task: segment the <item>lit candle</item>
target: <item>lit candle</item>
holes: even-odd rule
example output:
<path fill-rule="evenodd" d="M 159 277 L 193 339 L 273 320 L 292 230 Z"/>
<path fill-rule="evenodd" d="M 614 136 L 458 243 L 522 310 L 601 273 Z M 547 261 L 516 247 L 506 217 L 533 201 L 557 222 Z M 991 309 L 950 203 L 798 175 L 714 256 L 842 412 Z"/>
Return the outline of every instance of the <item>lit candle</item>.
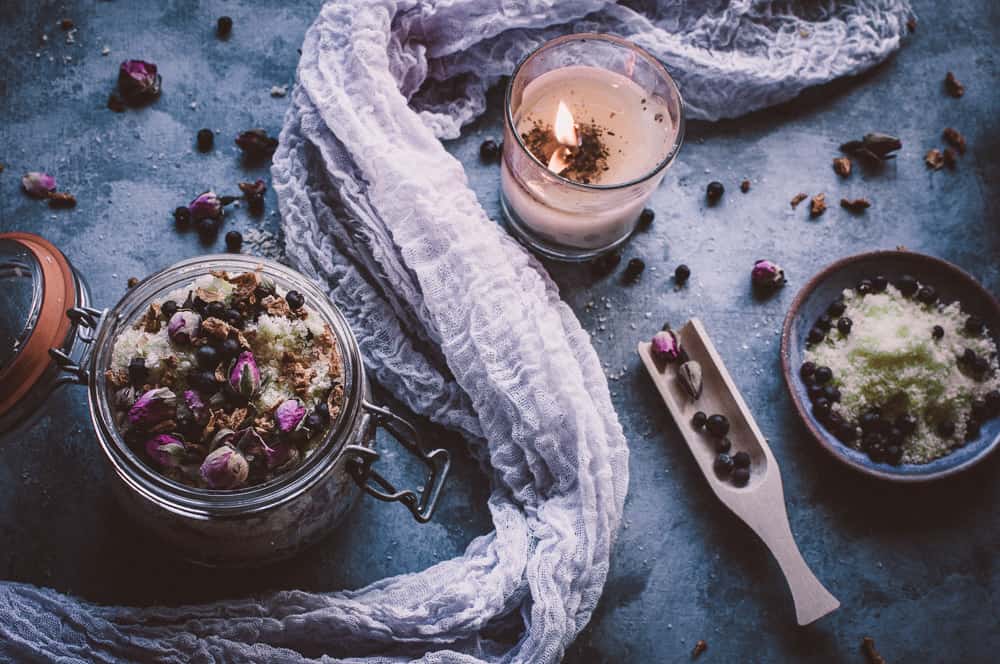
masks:
<path fill-rule="evenodd" d="M 581 260 L 609 251 L 628 239 L 645 204 L 677 152 L 682 139 L 683 125 L 680 96 L 666 71 L 651 55 L 618 37 L 585 34 L 562 37 L 543 45 L 520 65 L 508 89 L 503 161 L 501 167 L 501 198 L 508 225 L 517 237 L 539 252 L 554 258 Z"/>

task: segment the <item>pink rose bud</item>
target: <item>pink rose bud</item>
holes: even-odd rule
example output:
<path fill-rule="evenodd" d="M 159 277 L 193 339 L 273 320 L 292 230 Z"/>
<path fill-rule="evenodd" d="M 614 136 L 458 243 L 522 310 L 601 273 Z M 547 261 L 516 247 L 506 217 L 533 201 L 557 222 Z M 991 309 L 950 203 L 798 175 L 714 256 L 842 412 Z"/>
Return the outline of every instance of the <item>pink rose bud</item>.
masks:
<path fill-rule="evenodd" d="M 126 60 L 121 63 L 119 71 L 118 83 L 121 94 L 125 99 L 132 101 L 148 101 L 160 95 L 161 77 L 157 72 L 157 68 L 155 64 L 139 60 Z"/>
<path fill-rule="evenodd" d="M 171 419 L 176 415 L 177 396 L 168 388 L 163 387 L 150 390 L 141 395 L 132 406 L 128 413 L 128 420 L 133 426 L 147 428 L 166 420 Z"/>
<path fill-rule="evenodd" d="M 208 454 L 201 466 L 200 473 L 211 489 L 233 489 L 238 488 L 245 483 L 249 472 L 249 465 L 245 457 L 239 451 L 225 444 Z"/>
<path fill-rule="evenodd" d="M 280 404 L 275 411 L 275 418 L 277 422 L 279 430 L 286 433 L 295 430 L 306 414 L 306 409 L 297 399 L 288 399 Z"/>
<path fill-rule="evenodd" d="M 222 217 L 223 213 L 223 204 L 215 192 L 210 190 L 198 195 L 188 206 L 191 216 L 196 221 L 203 218 L 214 219 L 218 219 Z"/>
<path fill-rule="evenodd" d="M 751 273 L 752 284 L 756 287 L 767 288 L 776 288 L 782 286 L 786 281 L 783 269 L 777 264 L 768 260 L 758 260 L 755 263 Z"/>
<path fill-rule="evenodd" d="M 54 177 L 45 173 L 37 172 L 28 172 L 21 179 L 22 186 L 25 192 L 30 196 L 34 198 L 47 198 L 51 192 L 56 189 L 56 182 Z"/>
<path fill-rule="evenodd" d="M 180 463 L 183 457 L 185 450 L 185 446 L 183 442 L 174 436 L 166 434 L 160 434 L 151 439 L 146 442 L 145 447 L 147 454 L 160 465 L 164 467 L 177 467 Z"/>
<path fill-rule="evenodd" d="M 671 330 L 664 330 L 655 334 L 651 341 L 651 354 L 656 360 L 669 363 L 678 360 L 681 356 L 682 351 L 680 343 L 675 333 Z"/>
<path fill-rule="evenodd" d="M 249 400 L 258 392 L 261 386 L 261 376 L 253 354 L 249 351 L 242 351 L 232 366 L 229 373 L 229 384 L 240 395 Z"/>
<path fill-rule="evenodd" d="M 175 313 L 171 318 L 168 324 L 168 335 L 171 340 L 179 344 L 188 344 L 199 335 L 201 320 L 201 316 L 194 311 L 186 310 L 182 310 Z"/>
<path fill-rule="evenodd" d="M 238 147 L 249 157 L 253 159 L 259 158 L 270 157 L 274 152 L 278 145 L 278 140 L 269 136 L 265 130 L 260 128 L 255 128 L 243 132 L 239 134 L 235 141 Z"/>
<path fill-rule="evenodd" d="M 207 409 L 203 401 L 198 393 L 192 390 L 186 390 L 183 394 L 184 401 L 196 421 L 201 422 L 207 414 Z"/>
<path fill-rule="evenodd" d="M 265 451 L 268 469 L 276 468 L 297 460 L 299 456 L 298 449 L 294 447 L 291 443 L 284 441 L 278 443 L 273 447 L 265 446 L 264 453 Z"/>

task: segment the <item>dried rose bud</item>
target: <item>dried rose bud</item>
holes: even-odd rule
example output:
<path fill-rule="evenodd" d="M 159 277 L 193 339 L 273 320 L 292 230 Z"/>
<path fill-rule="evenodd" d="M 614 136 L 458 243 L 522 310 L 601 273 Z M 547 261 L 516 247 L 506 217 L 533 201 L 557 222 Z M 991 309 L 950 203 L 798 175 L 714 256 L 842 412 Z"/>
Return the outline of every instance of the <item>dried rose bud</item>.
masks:
<path fill-rule="evenodd" d="M 299 450 L 286 440 L 285 442 L 280 442 L 273 447 L 265 446 L 264 450 L 268 468 L 273 469 L 298 460 L 299 454 Z"/>
<path fill-rule="evenodd" d="M 286 433 L 295 430 L 306 414 L 306 408 L 296 399 L 288 399 L 280 404 L 275 411 L 275 417 L 279 430 Z"/>
<path fill-rule="evenodd" d="M 28 172 L 23 176 L 21 182 L 24 190 L 30 197 L 43 199 L 48 197 L 50 193 L 56 189 L 56 182 L 54 177 L 45 173 L 37 172 Z"/>
<path fill-rule="evenodd" d="M 776 288 L 784 285 L 786 281 L 783 269 L 777 264 L 769 260 L 757 260 L 754 265 L 751 274 L 752 283 L 755 287 L 768 288 Z"/>
<path fill-rule="evenodd" d="M 166 434 L 160 434 L 149 440 L 145 444 L 146 453 L 159 464 L 164 467 L 177 467 L 180 463 L 183 457 L 185 450 L 185 446 L 183 442 L 174 436 Z"/>
<path fill-rule="evenodd" d="M 668 363 L 673 362 L 680 358 L 682 352 L 680 343 L 675 333 L 671 330 L 664 330 L 655 334 L 651 341 L 651 354 L 657 360 Z"/>
<path fill-rule="evenodd" d="M 186 390 L 183 394 L 184 402 L 187 407 L 196 421 L 201 422 L 208 413 L 206 406 L 198 393 L 192 390 Z"/>
<path fill-rule="evenodd" d="M 262 208 L 264 204 L 264 197 L 266 190 L 266 185 L 263 179 L 259 179 L 252 183 L 248 182 L 240 182 L 238 186 L 242 192 L 245 199 L 251 209 L 259 212 Z"/>
<path fill-rule="evenodd" d="M 242 132 L 235 140 L 236 145 L 248 156 L 252 158 L 257 158 L 270 157 L 274 152 L 278 145 L 278 140 L 268 136 L 267 131 L 259 127 Z"/>
<path fill-rule="evenodd" d="M 243 455 L 262 456 L 269 449 L 266 443 L 260 435 L 251 425 L 232 434 L 232 438 L 225 442 L 240 451 Z"/>
<path fill-rule="evenodd" d="M 252 352 L 243 350 L 233 364 L 229 372 L 229 384 L 237 393 L 247 399 L 252 398 L 259 390 L 261 386 L 261 379 L 260 372 Z"/>
<path fill-rule="evenodd" d="M 128 420 L 133 426 L 147 428 L 164 421 L 173 418 L 176 412 L 177 401 L 176 396 L 169 388 L 163 387 L 150 390 L 141 395 L 128 411 Z"/>
<path fill-rule="evenodd" d="M 199 335 L 201 323 L 201 316 L 194 311 L 186 310 L 182 310 L 176 312 L 170 319 L 168 325 L 168 335 L 171 340 L 179 344 L 188 344 Z"/>
<path fill-rule="evenodd" d="M 210 190 L 198 195 L 188 206 L 191 217 L 196 221 L 200 219 L 220 219 L 223 215 L 223 205 L 221 201 L 214 191 Z"/>
<path fill-rule="evenodd" d="M 215 433 L 210 443 L 210 450 L 214 450 L 225 445 L 232 446 L 236 436 L 236 432 L 228 428 L 222 428 Z"/>
<path fill-rule="evenodd" d="M 157 68 L 155 64 L 139 60 L 126 60 L 121 63 L 119 71 L 118 83 L 120 92 L 125 99 L 132 101 L 144 101 L 153 99 L 160 94 L 161 78 L 157 72 Z"/>
<path fill-rule="evenodd" d="M 207 455 L 200 469 L 201 476 L 212 489 L 232 489 L 239 488 L 246 481 L 249 471 L 249 465 L 245 457 L 239 451 L 225 444 Z"/>

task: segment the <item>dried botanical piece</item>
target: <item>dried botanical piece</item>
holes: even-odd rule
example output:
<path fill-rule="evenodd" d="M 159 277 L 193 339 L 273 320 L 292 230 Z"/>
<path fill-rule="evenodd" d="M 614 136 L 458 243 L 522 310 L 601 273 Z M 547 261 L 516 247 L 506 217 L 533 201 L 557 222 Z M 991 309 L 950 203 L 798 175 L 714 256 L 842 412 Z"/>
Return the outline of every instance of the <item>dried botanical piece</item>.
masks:
<path fill-rule="evenodd" d="M 774 289 L 783 286 L 786 282 L 785 274 L 781 266 L 774 262 L 766 259 L 762 259 L 755 262 L 751 272 L 751 282 L 754 288 L 769 289 Z"/>
<path fill-rule="evenodd" d="M 66 192 L 53 192 L 49 194 L 49 206 L 55 208 L 70 208 L 75 207 L 77 202 L 74 196 Z"/>
<path fill-rule="evenodd" d="M 37 172 L 28 172 L 22 177 L 21 182 L 23 190 L 30 196 L 34 198 L 45 199 L 56 189 L 56 182 L 54 177 L 45 173 Z"/>
<path fill-rule="evenodd" d="M 906 25 L 910 33 L 916 32 L 917 27 L 917 20 L 913 17 L 911 17 L 907 20 Z"/>
<path fill-rule="evenodd" d="M 952 97 L 959 98 L 963 96 L 965 91 L 964 86 L 960 83 L 952 72 L 948 70 L 944 82 L 946 92 Z"/>
<path fill-rule="evenodd" d="M 875 643 L 872 637 L 867 636 L 863 638 L 861 649 L 868 661 L 869 664 L 887 664 L 886 660 L 882 657 L 875 647 Z"/>
<path fill-rule="evenodd" d="M 942 135 L 945 141 L 957 149 L 959 153 L 964 154 L 966 150 L 966 140 L 964 136 L 954 128 L 949 127 L 944 129 Z"/>
<path fill-rule="evenodd" d="M 938 170 L 942 168 L 944 164 L 944 157 L 941 150 L 935 148 L 928 151 L 925 156 L 925 162 L 928 168 L 934 170 Z"/>
<path fill-rule="evenodd" d="M 840 206 L 852 212 L 859 213 L 870 207 L 871 203 L 865 198 L 860 198 L 852 199 L 842 198 L 840 202 Z"/>
<path fill-rule="evenodd" d="M 691 655 L 693 659 L 698 657 L 708 649 L 708 643 L 704 640 L 699 640 L 695 645 Z"/>
<path fill-rule="evenodd" d="M 139 279 L 136 277 L 129 277 L 127 281 L 127 287 L 131 289 L 132 288 L 133 288 L 139 283 Z"/>
<path fill-rule="evenodd" d="M 751 184 L 750 180 L 745 179 L 740 183 L 740 188 L 741 192 L 746 193 L 750 190 Z"/>
<path fill-rule="evenodd" d="M 810 202 L 810 216 L 815 218 L 823 214 L 827 208 L 825 201 L 825 193 L 820 193 L 813 197 Z"/>
<path fill-rule="evenodd" d="M 874 132 L 865 135 L 861 140 L 855 140 L 844 143 L 840 146 L 840 150 L 847 154 L 868 158 L 873 161 L 882 161 L 895 158 L 894 152 L 902 147 L 902 143 L 899 138 L 885 134 Z"/>
<path fill-rule="evenodd" d="M 943 153 L 943 159 L 946 166 L 950 169 L 956 168 L 957 164 L 957 155 L 954 149 L 950 148 L 946 148 Z"/>
<path fill-rule="evenodd" d="M 790 201 L 790 204 L 793 209 L 797 207 L 797 205 L 808 197 L 808 194 L 800 192 Z"/>
<path fill-rule="evenodd" d="M 678 376 L 681 384 L 694 402 L 701 396 L 703 388 L 703 373 L 700 364 L 696 361 L 690 360 L 680 365 L 678 369 Z"/>
<path fill-rule="evenodd" d="M 136 103 L 148 102 L 160 95 L 162 79 L 155 64 L 139 60 L 127 60 L 122 62 L 119 69 L 118 86 L 121 95 L 127 102 Z"/>
<path fill-rule="evenodd" d="M 833 169 L 840 177 L 847 177 L 850 175 L 852 167 L 852 163 L 849 157 L 833 158 Z"/>

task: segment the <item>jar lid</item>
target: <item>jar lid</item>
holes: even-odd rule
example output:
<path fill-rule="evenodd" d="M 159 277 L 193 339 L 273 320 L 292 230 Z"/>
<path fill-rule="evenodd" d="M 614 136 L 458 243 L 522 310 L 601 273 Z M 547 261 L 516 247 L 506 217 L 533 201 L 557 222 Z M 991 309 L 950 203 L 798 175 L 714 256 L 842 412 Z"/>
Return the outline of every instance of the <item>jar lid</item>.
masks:
<path fill-rule="evenodd" d="M 73 306 L 77 298 L 77 289 L 72 268 L 59 250 L 47 240 L 32 234 L 15 232 L 0 234 L 0 418 L 15 407 L 52 365 L 49 348 L 63 348 L 73 323 L 66 315 L 67 309 Z"/>

